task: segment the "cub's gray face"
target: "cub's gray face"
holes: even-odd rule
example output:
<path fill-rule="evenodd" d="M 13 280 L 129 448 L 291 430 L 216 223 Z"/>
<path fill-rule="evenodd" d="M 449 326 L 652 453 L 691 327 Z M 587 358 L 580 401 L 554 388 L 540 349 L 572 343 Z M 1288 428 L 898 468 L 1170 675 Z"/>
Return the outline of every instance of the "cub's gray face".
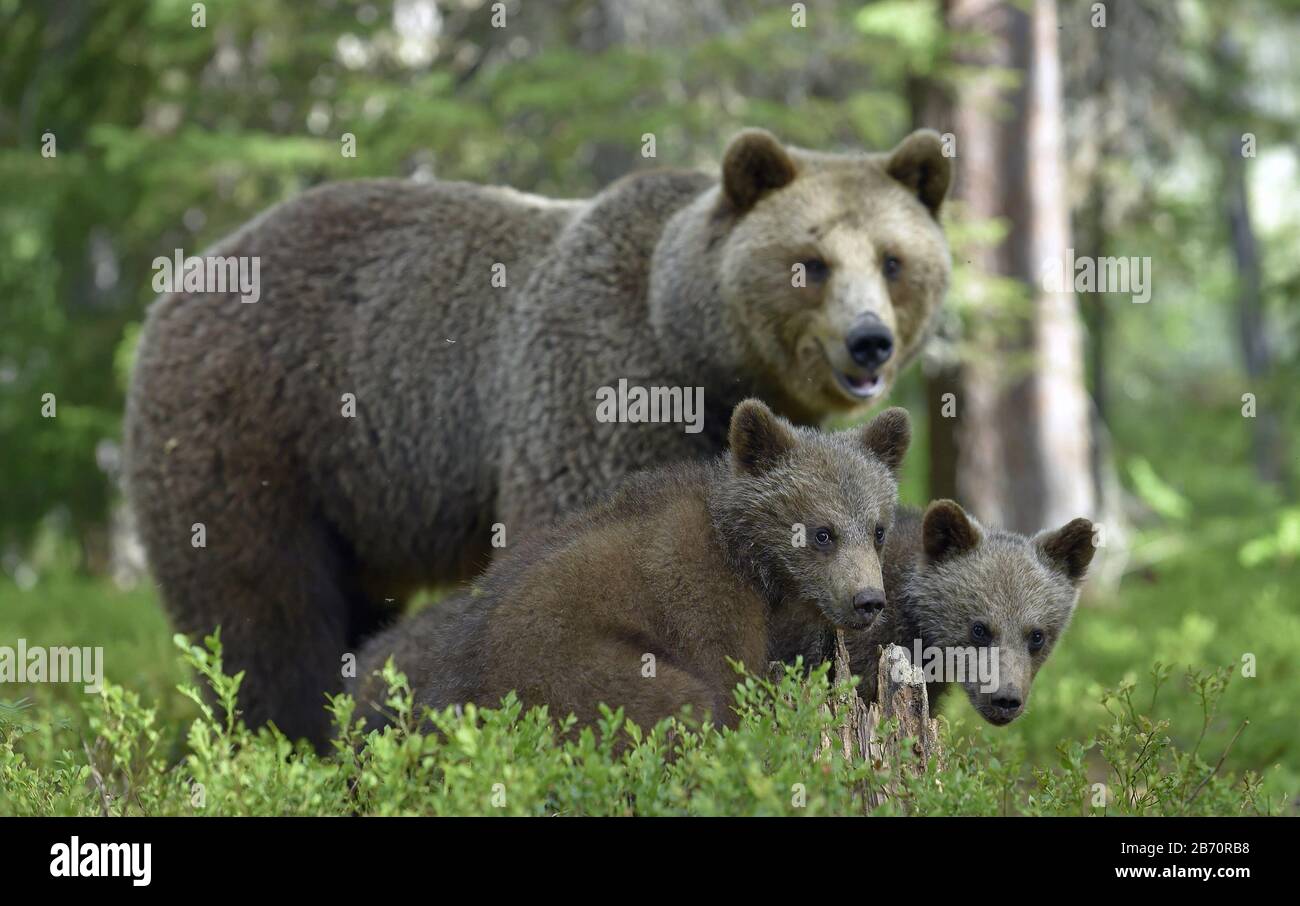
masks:
<path fill-rule="evenodd" d="M 746 400 L 734 410 L 730 430 L 732 474 L 722 495 L 717 521 L 724 542 L 757 575 L 771 600 L 814 604 L 831 625 L 859 629 L 869 626 L 886 604 L 879 551 L 891 526 L 897 495 L 896 473 L 910 441 L 910 424 L 906 411 L 895 408 L 884 412 L 863 429 L 832 434 L 792 426 L 756 400 Z"/>
<path fill-rule="evenodd" d="M 986 532 L 953 501 L 936 501 L 927 509 L 922 524 L 923 562 L 912 581 L 912 599 L 922 603 L 917 614 L 924 643 L 946 650 L 964 648 L 975 654 L 975 664 L 986 669 L 957 679 L 978 712 L 991 723 L 1002 726 L 1017 718 L 1025 710 L 1033 679 L 1067 627 L 1077 601 L 1078 591 L 1094 552 L 1093 524 L 1077 518 L 1058 530 L 1043 532 L 1033 538 L 1005 532 Z"/>
<path fill-rule="evenodd" d="M 950 267 L 948 250 L 936 217 L 950 180 L 949 160 L 942 155 L 939 135 L 928 131 L 914 133 L 889 154 L 856 156 L 821 154 L 784 148 L 768 133 L 749 129 L 733 140 L 724 158 L 721 208 L 736 220 L 722 248 L 720 289 L 728 319 L 745 341 L 749 365 L 767 376 L 801 409 L 818 416 L 862 406 L 885 395 L 900 369 L 916 354 L 946 290 Z"/>

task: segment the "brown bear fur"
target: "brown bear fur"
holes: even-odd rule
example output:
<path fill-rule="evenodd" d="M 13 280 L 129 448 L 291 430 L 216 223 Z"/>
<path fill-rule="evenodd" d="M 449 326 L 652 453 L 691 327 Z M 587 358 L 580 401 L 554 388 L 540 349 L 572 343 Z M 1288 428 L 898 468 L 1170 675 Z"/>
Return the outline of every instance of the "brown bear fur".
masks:
<path fill-rule="evenodd" d="M 191 635 L 222 628 L 228 667 L 246 672 L 243 705 L 250 725 L 273 718 L 287 734 L 323 740 L 328 730 L 323 694 L 340 690 L 342 657 L 388 620 L 414 588 L 468 579 L 487 567 L 498 523 L 508 543 L 609 491 L 634 470 L 718 454 L 734 404 L 752 394 L 801 425 L 877 401 L 920 347 L 947 287 L 950 260 L 937 216 L 950 173 L 936 133 L 916 132 L 889 154 L 835 155 L 786 148 L 765 132 L 750 129 L 730 143 L 722 178 L 667 170 L 628 176 L 589 200 L 555 201 L 506 189 L 448 182 L 365 181 L 324 186 L 276 206 L 218 244 L 209 254 L 260 257 L 260 302 L 242 305 L 235 292 L 164 294 L 151 308 L 141 338 L 126 414 L 127 487 L 157 584 L 176 628 Z M 595 393 L 623 378 L 636 385 L 704 388 L 704 430 L 687 434 L 681 424 L 619 424 L 596 421 Z M 877 372 L 863 373 L 846 353 L 846 332 L 871 317 L 894 333 L 894 354 Z M 802 288 L 792 285 L 796 265 L 818 260 Z M 875 382 L 873 397 L 855 396 L 849 381 Z M 342 417 L 343 394 L 355 394 L 356 417 Z M 206 529 L 206 547 L 191 545 L 195 523 Z"/>
<path fill-rule="evenodd" d="M 738 678 L 728 658 L 760 671 L 766 664 L 770 621 L 797 615 L 823 626 L 865 627 L 878 611 L 861 602 L 884 600 L 877 536 L 892 520 L 896 491 L 895 473 L 909 440 L 909 422 L 903 409 L 889 409 L 864 429 L 830 435 L 792 426 L 753 399 L 738 406 L 730 426 L 731 452 L 710 462 L 681 464 L 637 475 L 608 500 L 530 539 L 495 561 L 475 590 L 415 614 L 375 637 L 359 656 L 356 692 L 364 713 L 382 724 L 383 683 L 375 674 L 389 656 L 410 681 L 418 705 L 436 708 L 468 702 L 494 707 L 512 689 L 526 707 L 545 705 L 556 719 L 572 713 L 582 725 L 596 720 L 599 703 L 625 708 L 628 718 L 645 727 L 690 705 L 695 717 L 734 724 L 729 702 Z M 655 658 L 654 676 L 644 675 L 647 654 Z"/>

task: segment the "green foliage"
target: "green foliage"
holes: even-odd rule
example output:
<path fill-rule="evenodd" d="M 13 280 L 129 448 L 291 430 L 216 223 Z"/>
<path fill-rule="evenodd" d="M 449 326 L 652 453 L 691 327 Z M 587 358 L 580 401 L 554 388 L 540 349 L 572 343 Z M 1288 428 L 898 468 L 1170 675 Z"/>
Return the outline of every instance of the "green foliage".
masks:
<path fill-rule="evenodd" d="M 1218 776 L 1218 765 L 1210 766 L 1200 757 L 1201 745 L 1217 713 L 1221 699 L 1232 676 L 1233 667 L 1226 667 L 1207 673 L 1187 671 L 1186 682 L 1201 711 L 1202 722 L 1195 746 L 1189 751 L 1178 751 L 1170 735 L 1168 720 L 1156 720 L 1138 711 L 1133 699 L 1137 686 L 1129 680 L 1104 696 L 1103 705 L 1114 721 L 1100 730 L 1095 741 L 1109 769 L 1110 787 L 1105 806 L 1138 815 L 1223 814 L 1234 807 L 1267 814 L 1272 805 L 1259 799 L 1261 780 L 1251 772 L 1237 782 Z M 1167 666 L 1157 663 L 1151 672 L 1152 686 L 1150 710 L 1154 709 L 1159 690 L 1170 674 Z"/>
<path fill-rule="evenodd" d="M 1112 719 L 1089 743 L 1062 743 L 1058 765 L 1024 774 L 1024 753 L 1013 744 L 953 740 L 945 765 L 896 764 L 891 771 L 845 760 L 834 746 L 818 755 L 818 742 L 836 729 L 826 702 L 848 691 L 828 684 L 826 664 L 805 677 L 801 666 L 788 667 L 778 682 L 743 674 L 734 694 L 739 723 L 735 730 L 699 724 L 685 714 L 642 729 L 606 707 L 596 726 L 577 729 L 571 716 L 557 723 L 541 708 L 524 713 L 513 692 L 495 710 L 469 706 L 417 713 L 405 677 L 386 664 L 390 726 L 364 734 L 351 697 L 340 695 L 328 702 L 336 730 L 332 754 L 322 757 L 270 727 L 251 732 L 238 717 L 239 676 L 226 676 L 217 635 L 196 646 L 177 636 L 185 663 L 207 682 L 208 695 L 187 684 L 180 688 L 200 708 L 188 731 L 189 753 L 172 765 L 163 754 L 155 709 L 144 706 L 137 695 L 111 683 L 85 705 L 87 728 L 79 747 L 62 747 L 79 734 L 70 724 L 38 723 L 25 705 L 0 709 L 0 810 L 7 814 L 140 815 L 793 815 L 862 814 L 866 789 L 893 789 L 880 814 L 1037 815 L 1118 814 L 1266 814 L 1278 811 L 1253 774 L 1238 779 L 1201 759 L 1200 744 L 1227 686 L 1228 670 L 1187 676 L 1203 715 L 1201 738 L 1189 752 L 1175 747 L 1166 723 L 1138 711 L 1131 682 L 1103 698 Z M 1099 806 L 1085 755 L 1093 750 L 1103 762 L 1110 792 Z M 1150 706 L 1168 671 L 1156 668 Z"/>
<path fill-rule="evenodd" d="M 1239 551 L 1239 557 L 1243 566 L 1251 567 L 1263 564 L 1271 560 L 1277 562 L 1294 562 L 1300 555 L 1300 507 L 1289 507 L 1279 512 L 1276 528 L 1243 544 Z"/>
<path fill-rule="evenodd" d="M 1158 514 L 1166 519 L 1184 521 L 1189 513 L 1188 503 L 1177 491 L 1162 480 L 1145 458 L 1136 457 L 1129 464 L 1130 476 L 1135 490 L 1142 500 Z"/>

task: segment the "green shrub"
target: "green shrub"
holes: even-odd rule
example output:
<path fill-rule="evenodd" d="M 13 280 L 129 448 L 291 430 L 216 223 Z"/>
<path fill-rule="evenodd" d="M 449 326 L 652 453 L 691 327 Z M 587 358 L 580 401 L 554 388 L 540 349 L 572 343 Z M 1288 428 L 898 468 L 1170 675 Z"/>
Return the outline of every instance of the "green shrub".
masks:
<path fill-rule="evenodd" d="M 136 694 L 110 683 L 85 706 L 84 731 L 67 716 L 37 722 L 28 703 L 0 708 L 0 813 L 23 815 L 794 815 L 861 814 L 865 789 L 891 787 L 895 793 L 877 813 L 923 815 L 1274 814 L 1283 806 L 1262 796 L 1257 775 L 1235 778 L 1201 756 L 1199 746 L 1183 752 L 1173 742 L 1166 722 L 1138 711 L 1135 683 L 1125 683 L 1102 699 L 1110 719 L 1090 741 L 1061 743 L 1057 765 L 1025 771 L 1023 743 L 1005 739 L 945 734 L 946 764 L 879 766 L 847 762 L 833 747 L 818 756 L 818 741 L 836 728 L 826 702 L 847 689 L 831 687 L 824 664 L 805 677 L 801 667 L 789 667 L 778 682 L 742 673 L 734 694 L 740 721 L 735 730 L 701 724 L 685 714 L 642 729 L 606 708 L 597 726 L 577 729 L 571 717 L 557 722 L 542 708 L 525 712 L 512 694 L 497 709 L 466 707 L 416 713 L 405 677 L 387 666 L 391 727 L 363 734 L 351 697 L 336 696 L 329 705 L 339 735 L 325 758 L 268 727 L 251 732 L 238 717 L 237 702 L 242 676 L 223 673 L 219 636 L 198 647 L 177 636 L 185 663 L 206 682 L 210 695 L 186 684 L 180 689 L 200 709 L 187 734 L 188 754 L 170 764 L 154 708 L 143 706 Z M 1188 673 L 1189 690 L 1202 712 L 1201 739 L 1214 717 L 1232 671 L 1226 668 L 1206 674 Z M 1156 666 L 1148 712 L 1153 712 L 1168 670 Z"/>

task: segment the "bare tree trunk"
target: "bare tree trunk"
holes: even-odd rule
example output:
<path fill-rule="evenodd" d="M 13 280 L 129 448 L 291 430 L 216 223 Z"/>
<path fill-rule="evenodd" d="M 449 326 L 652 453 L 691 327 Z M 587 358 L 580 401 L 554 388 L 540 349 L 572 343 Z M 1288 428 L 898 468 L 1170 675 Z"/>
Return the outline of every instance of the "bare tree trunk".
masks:
<path fill-rule="evenodd" d="M 1035 307 L 1036 401 L 1038 459 L 1043 466 L 1039 482 L 1045 493 L 1037 519 L 1038 525 L 1025 524 L 1026 531 L 1046 525 L 1060 525 L 1079 515 L 1095 515 L 1091 462 L 1090 405 L 1084 380 L 1083 333 L 1073 291 L 1046 292 L 1039 282 Z M 1033 11 L 1031 90 L 1028 124 L 1030 156 L 1029 188 L 1035 270 L 1028 275 L 1032 280 L 1046 261 L 1063 261 L 1071 244 L 1068 194 L 1066 186 L 1061 74 L 1056 0 L 1035 0 Z"/>
<path fill-rule="evenodd" d="M 1245 160 L 1239 134 L 1226 137 L 1222 166 L 1222 195 L 1236 270 L 1238 329 L 1244 368 L 1249 381 L 1248 391 L 1255 394 L 1257 402 L 1256 416 L 1253 420 L 1252 452 L 1256 473 L 1262 481 L 1285 486 L 1287 481 L 1283 437 L 1267 385 L 1272 369 L 1272 354 L 1268 338 L 1262 291 L 1262 271 L 1258 246 L 1251 219 Z M 1214 45 L 1214 56 L 1221 72 L 1230 74 L 1226 93 L 1230 102 L 1242 100 L 1242 61 L 1239 49 L 1226 29 Z"/>
<path fill-rule="evenodd" d="M 1252 442 L 1253 457 L 1256 473 L 1262 481 L 1281 485 L 1285 483 L 1285 470 L 1281 447 L 1282 440 L 1277 417 L 1265 390 L 1263 404 L 1258 400 L 1271 372 L 1272 356 L 1268 340 L 1261 288 L 1261 268 L 1257 243 L 1251 220 L 1244 159 L 1241 154 L 1240 140 L 1234 137 L 1229 140 L 1224 161 L 1224 193 L 1226 213 L 1237 274 L 1238 326 L 1244 365 L 1249 382 L 1248 390 L 1257 396 L 1257 405 Z"/>
<path fill-rule="evenodd" d="M 1107 353 L 1105 339 L 1109 329 L 1109 321 L 1105 298 L 1095 293 L 1078 301 L 1089 333 L 1087 373 L 1098 421 L 1105 421 L 1109 402 L 1107 382 Z M 1093 173 L 1087 201 L 1079 217 L 1076 244 L 1081 253 L 1099 259 L 1107 254 L 1107 240 L 1104 219 L 1104 194 L 1106 190 L 1105 178 L 1099 173 Z M 1094 456 L 1093 471 L 1095 484 L 1099 489 L 1101 480 L 1101 462 Z"/>
<path fill-rule="evenodd" d="M 1127 153 L 1116 136 L 1111 114 L 1116 96 L 1127 96 L 1124 67 L 1132 64 L 1133 45 L 1145 39 L 1140 8 L 1111 8 L 1110 27 L 1086 29 L 1091 42 L 1071 48 L 1070 53 L 1087 57 L 1086 71 L 1078 77 L 1086 87 L 1079 115 L 1083 120 L 1076 128 L 1087 129 L 1082 148 L 1075 149 L 1081 169 L 1073 174 L 1087 185 L 1086 199 L 1075 219 L 1075 246 L 1077 254 L 1099 260 L 1110 253 L 1109 233 L 1111 224 L 1125 215 L 1113 204 L 1118 194 L 1103 163 L 1117 154 Z M 1124 492 L 1117 470 L 1107 419 L 1110 413 L 1109 379 L 1112 313 L 1110 306 L 1115 303 L 1102 294 L 1094 293 L 1078 298 L 1079 311 L 1084 320 L 1087 382 L 1092 394 L 1091 423 L 1091 461 L 1094 502 L 1092 518 L 1105 526 L 1106 557 L 1096 559 L 1090 571 L 1086 594 L 1090 597 L 1107 597 L 1115 591 L 1127 567 L 1130 530 L 1124 507 Z"/>
<path fill-rule="evenodd" d="M 989 220 L 1004 216 L 1005 161 L 1001 157 L 1003 142 L 995 113 L 1002 96 L 992 67 L 1010 67 L 1012 63 L 1006 31 L 1011 10 L 999 0 L 954 0 L 949 8 L 949 24 L 955 31 L 980 34 L 988 38 L 981 49 L 958 56 L 961 63 L 982 68 L 982 74 L 972 77 L 959 94 L 954 118 L 957 141 L 957 177 L 954 192 L 974 219 Z M 956 485 L 959 499 L 982 518 L 999 524 L 1004 521 L 1003 461 L 999 439 L 998 399 L 1002 392 L 1003 375 L 997 330 L 982 318 L 973 318 L 968 341 L 979 352 L 965 362 L 962 372 L 963 389 L 958 401 L 962 419 L 957 436 L 959 451 Z M 1007 269 L 999 246 L 982 246 L 972 252 L 969 262 L 982 274 L 1003 274 Z"/>
<path fill-rule="evenodd" d="M 962 409 L 955 403 L 960 396 L 962 384 L 960 369 L 954 364 L 941 360 L 936 363 L 932 371 L 927 371 L 924 376 L 926 394 L 929 447 L 929 459 L 927 465 L 927 484 L 929 500 L 958 498 L 957 474 L 960 452 L 957 433 L 961 430 Z M 948 417 L 949 403 L 953 403 L 954 415 Z"/>
<path fill-rule="evenodd" d="M 956 316 L 949 308 L 940 313 L 934 335 L 923 353 L 922 372 L 926 398 L 928 451 L 927 472 L 927 488 L 929 500 L 958 497 L 957 474 L 959 452 L 958 435 L 962 408 L 955 404 L 961 393 L 960 358 L 956 351 L 960 331 Z M 909 81 L 908 89 L 913 129 L 930 128 L 944 134 L 953 132 L 954 106 L 949 93 L 932 79 L 914 78 Z M 943 17 L 946 24 L 950 13 L 951 0 L 945 0 Z"/>
<path fill-rule="evenodd" d="M 975 353 L 965 368 L 958 482 L 960 496 L 981 518 L 1026 533 L 1093 512 L 1095 499 L 1091 463 L 1090 406 L 1084 381 L 1082 328 L 1072 291 L 1049 292 L 1040 280 L 1046 263 L 1063 261 L 1071 242 L 1065 181 L 1061 88 L 1055 0 L 1035 0 L 1029 13 L 1001 0 L 955 0 L 952 9 L 953 26 L 988 38 L 972 63 L 1017 71 L 1023 79 L 1018 89 L 1004 90 L 993 70 L 979 77 L 963 92 L 957 112 L 960 169 L 959 194 L 975 217 L 1006 220 L 1009 230 L 1001 245 L 981 251 L 974 263 L 987 273 L 1016 278 L 1030 300 L 1027 309 L 972 330 Z"/>

